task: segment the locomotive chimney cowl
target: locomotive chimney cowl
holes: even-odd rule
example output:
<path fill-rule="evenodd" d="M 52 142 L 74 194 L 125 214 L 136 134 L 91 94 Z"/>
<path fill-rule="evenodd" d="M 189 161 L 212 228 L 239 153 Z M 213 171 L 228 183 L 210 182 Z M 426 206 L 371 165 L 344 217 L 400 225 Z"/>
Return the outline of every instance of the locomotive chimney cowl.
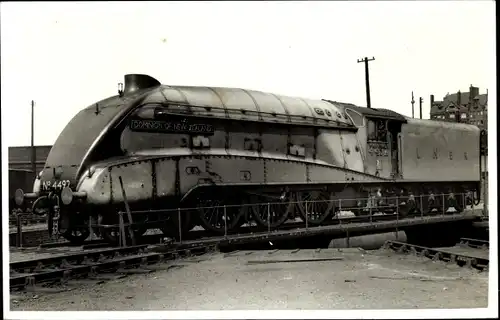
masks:
<path fill-rule="evenodd" d="M 461 101 L 462 103 L 461 98 L 461 93 L 459 90 L 457 93 L 457 103 L 460 107 L 461 105 Z"/>
<path fill-rule="evenodd" d="M 434 104 L 434 95 L 430 95 L 430 106 L 432 107 Z"/>
<path fill-rule="evenodd" d="M 151 88 L 161 85 L 159 81 L 152 77 L 148 75 L 140 74 L 127 74 L 124 78 L 124 94 L 129 94 L 135 92 L 139 90 Z"/>

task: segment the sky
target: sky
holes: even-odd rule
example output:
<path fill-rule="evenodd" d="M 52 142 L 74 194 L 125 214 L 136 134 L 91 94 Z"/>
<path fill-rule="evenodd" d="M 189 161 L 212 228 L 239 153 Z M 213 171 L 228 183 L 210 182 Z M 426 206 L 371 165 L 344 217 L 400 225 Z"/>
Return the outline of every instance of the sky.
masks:
<path fill-rule="evenodd" d="M 411 116 L 411 91 L 415 96 L 415 113 L 418 117 L 418 97 L 423 97 L 423 116 L 429 118 L 429 95 L 433 93 L 438 101 L 448 92 L 467 91 L 471 84 L 480 87 L 480 93 L 495 93 L 495 4 L 491 1 L 434 1 L 308 2 L 142 2 L 75 3 L 1 2 L 1 79 L 2 145 L 13 146 L 30 144 L 31 99 L 35 101 L 35 145 L 51 145 L 68 122 L 80 109 L 117 93 L 118 84 L 128 72 L 150 74 L 164 84 L 235 87 L 266 91 L 285 95 L 342 101 L 366 106 L 364 65 L 356 60 L 365 57 L 376 57 L 370 64 L 371 101 L 374 108 L 387 108 Z"/>

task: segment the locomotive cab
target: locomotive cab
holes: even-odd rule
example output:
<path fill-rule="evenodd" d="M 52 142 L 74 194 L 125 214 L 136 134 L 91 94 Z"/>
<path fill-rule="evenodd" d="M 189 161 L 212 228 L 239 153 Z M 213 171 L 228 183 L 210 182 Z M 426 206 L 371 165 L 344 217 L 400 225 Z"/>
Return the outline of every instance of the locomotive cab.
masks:
<path fill-rule="evenodd" d="M 392 111 L 384 109 L 363 108 L 350 104 L 344 104 L 346 114 L 351 118 L 353 123 L 358 127 L 358 133 L 359 139 L 363 148 L 365 161 L 365 172 L 380 177 L 385 178 L 398 179 L 402 178 L 401 161 L 401 145 L 400 136 L 402 125 L 406 120 L 404 117 Z"/>

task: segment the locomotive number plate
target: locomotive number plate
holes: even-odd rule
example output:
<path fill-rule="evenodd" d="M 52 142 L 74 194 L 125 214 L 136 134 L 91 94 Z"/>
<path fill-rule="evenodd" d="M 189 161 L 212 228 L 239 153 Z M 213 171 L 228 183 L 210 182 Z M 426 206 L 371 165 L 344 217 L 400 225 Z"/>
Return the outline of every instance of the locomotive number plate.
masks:
<path fill-rule="evenodd" d="M 68 180 L 61 180 L 57 181 L 43 181 L 41 185 L 43 191 L 44 190 L 60 190 L 64 188 L 65 187 L 69 187 L 70 185 L 70 181 Z"/>

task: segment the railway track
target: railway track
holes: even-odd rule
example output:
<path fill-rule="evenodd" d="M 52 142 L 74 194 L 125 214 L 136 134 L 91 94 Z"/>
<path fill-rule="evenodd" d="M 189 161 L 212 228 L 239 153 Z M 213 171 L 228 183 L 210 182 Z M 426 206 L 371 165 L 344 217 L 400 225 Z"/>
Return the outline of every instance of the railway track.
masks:
<path fill-rule="evenodd" d="M 89 251 L 73 254 L 64 254 L 48 258 L 27 260 L 10 263 L 10 291 L 34 291 L 39 284 L 63 284 L 83 278 L 90 280 L 107 280 L 106 275 L 115 274 L 123 275 L 135 273 L 146 273 L 158 270 L 159 264 L 185 257 L 202 255 L 216 250 L 216 245 L 208 245 L 186 246 L 178 246 L 163 252 L 148 252 L 148 245 L 142 245 L 120 248 L 112 248 Z"/>
<path fill-rule="evenodd" d="M 481 271 L 487 271 L 489 264 L 489 258 L 485 257 L 481 257 L 478 255 L 472 255 L 469 253 L 459 253 L 448 250 L 419 246 L 397 241 L 390 240 L 385 242 L 384 249 L 388 249 L 403 254 L 413 254 L 422 257 L 431 259 L 434 261 L 443 261 L 449 263 L 455 263 L 460 266 L 464 266 L 480 270 Z M 467 239 L 471 241 L 475 239 Z M 482 240 L 474 240 L 478 242 Z"/>

